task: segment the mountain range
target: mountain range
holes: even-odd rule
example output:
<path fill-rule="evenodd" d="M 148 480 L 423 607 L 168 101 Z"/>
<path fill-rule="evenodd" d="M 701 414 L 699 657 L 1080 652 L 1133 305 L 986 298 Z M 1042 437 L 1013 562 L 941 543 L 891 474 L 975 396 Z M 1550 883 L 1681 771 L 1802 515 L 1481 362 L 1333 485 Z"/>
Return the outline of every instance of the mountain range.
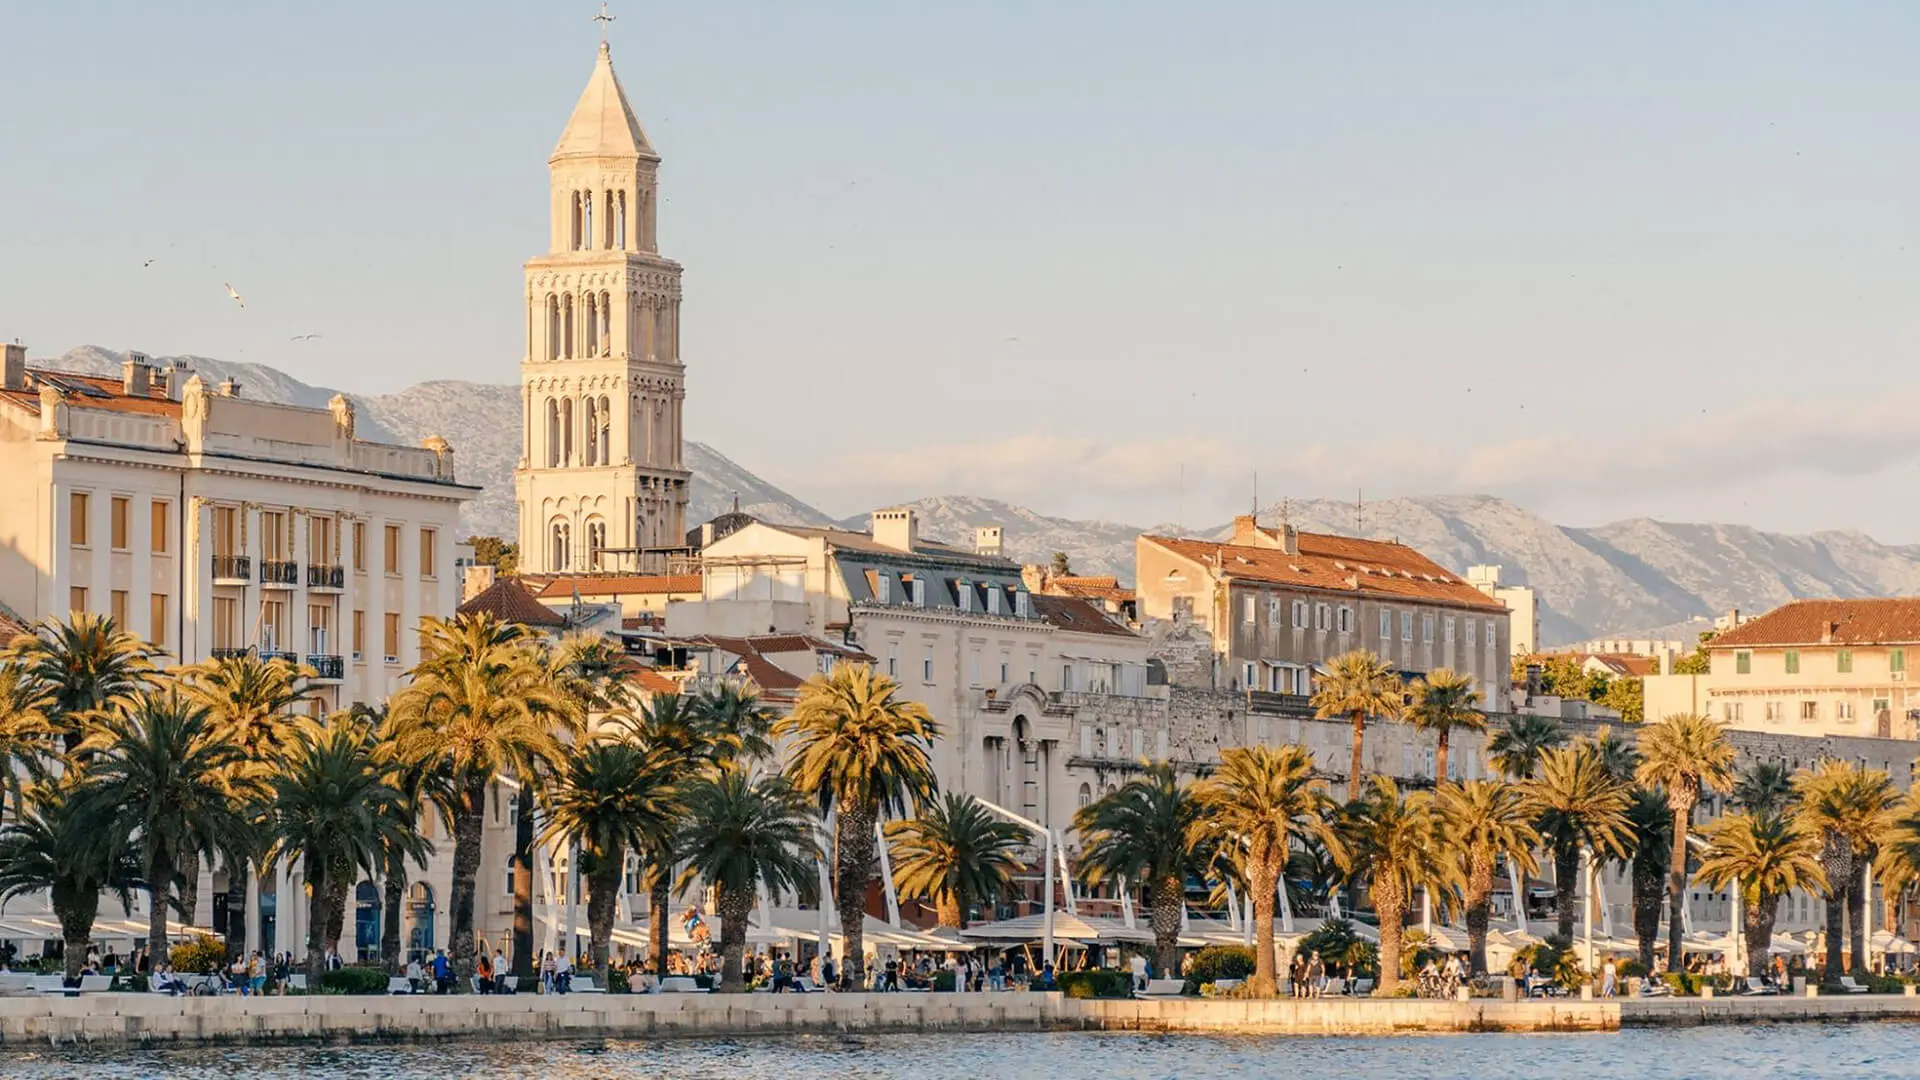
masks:
<path fill-rule="evenodd" d="M 1639 518 L 1591 528 L 1558 526 L 1508 501 L 1483 494 L 1401 497 L 1362 505 L 1324 500 L 1291 501 L 1284 512 L 1301 529 L 1399 540 L 1458 572 L 1473 564 L 1500 564 L 1503 582 L 1533 586 L 1540 598 L 1543 642 L 1567 643 L 1605 636 L 1690 637 L 1727 610 L 1763 611 L 1797 597 L 1920 594 L 1920 546 L 1889 546 L 1853 530 L 1787 535 L 1738 525 L 1674 523 Z M 444 380 L 419 384 L 389 395 L 353 395 L 363 438 L 418 444 L 425 435 L 442 434 L 454 444 L 459 477 L 485 489 L 463 512 L 473 533 L 511 537 L 516 532 L 512 472 L 520 452 L 520 394 L 517 386 Z M 1043 563 L 1057 551 L 1066 552 L 1076 572 L 1131 578 L 1135 538 L 1142 532 L 1173 533 L 1177 527 L 1055 517 L 993 499 L 947 494 L 912 501 L 928 537 L 968 546 L 978 525 L 1003 525 L 1008 556 Z M 693 476 L 689 523 L 704 521 L 734 507 L 768 521 L 866 528 L 867 514 L 837 520 L 751 472 L 704 442 L 687 440 L 683 457 Z M 268 366 L 188 356 L 178 358 L 211 380 L 236 379 L 244 396 L 321 407 L 337 390 L 308 384 Z M 84 373 L 117 374 L 125 354 L 88 346 L 36 364 Z M 1193 531 L 1207 537 L 1232 531 L 1224 525 Z M 1269 525 L 1281 517 L 1276 507 L 1262 516 Z"/>

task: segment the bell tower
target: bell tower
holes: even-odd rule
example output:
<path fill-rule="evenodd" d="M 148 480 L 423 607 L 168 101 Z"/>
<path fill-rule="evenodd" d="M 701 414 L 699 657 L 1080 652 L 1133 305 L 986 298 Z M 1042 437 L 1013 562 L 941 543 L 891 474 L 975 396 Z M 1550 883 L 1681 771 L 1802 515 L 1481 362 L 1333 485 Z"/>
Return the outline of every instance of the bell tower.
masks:
<path fill-rule="evenodd" d="M 681 416 L 685 389 L 679 331 L 682 267 L 657 251 L 658 158 L 632 110 L 603 39 L 595 67 L 549 161 L 551 188 L 549 252 L 525 263 L 527 331 L 522 369 L 524 450 L 515 473 L 521 567 L 529 572 L 664 571 L 671 554 L 684 547 L 690 473 L 682 465 Z"/>

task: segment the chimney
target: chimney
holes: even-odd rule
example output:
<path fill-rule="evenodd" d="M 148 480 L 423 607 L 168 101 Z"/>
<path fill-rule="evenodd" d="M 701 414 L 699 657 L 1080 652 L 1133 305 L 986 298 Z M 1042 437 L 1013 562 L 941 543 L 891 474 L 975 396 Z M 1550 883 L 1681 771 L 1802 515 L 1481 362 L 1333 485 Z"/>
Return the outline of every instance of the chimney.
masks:
<path fill-rule="evenodd" d="M 1840 622 L 1829 621 L 1824 624 L 1821 637 L 1822 644 L 1832 644 L 1840 627 Z"/>
<path fill-rule="evenodd" d="M 1257 518 L 1252 515 L 1239 515 L 1234 518 L 1234 533 L 1232 543 L 1238 546 L 1254 546 L 1258 544 L 1260 534 L 1257 525 Z"/>
<path fill-rule="evenodd" d="M 237 380 L 229 378 L 222 381 L 218 389 L 220 396 L 235 398 L 240 397 L 240 385 Z"/>
<path fill-rule="evenodd" d="M 998 525 L 976 527 L 976 554 L 992 557 L 1001 557 L 1003 553 L 1003 528 Z"/>
<path fill-rule="evenodd" d="M 1290 524 L 1283 524 L 1280 531 L 1281 550 L 1288 555 L 1299 555 L 1298 530 Z"/>
<path fill-rule="evenodd" d="M 168 399 L 177 402 L 183 399 L 185 383 L 191 374 L 184 361 L 176 359 L 165 369 L 163 380 L 165 395 Z"/>
<path fill-rule="evenodd" d="M 902 507 L 877 510 L 872 513 L 871 532 L 875 542 L 890 549 L 910 553 L 918 546 L 917 517 L 912 509 Z"/>
<path fill-rule="evenodd" d="M 25 389 L 26 349 L 23 344 L 9 343 L 4 345 L 4 377 L 0 379 L 0 388 L 11 390 Z"/>
<path fill-rule="evenodd" d="M 123 391 L 127 396 L 138 397 L 147 397 L 150 393 L 150 382 L 152 369 L 148 358 L 144 353 L 130 352 L 123 364 Z"/>

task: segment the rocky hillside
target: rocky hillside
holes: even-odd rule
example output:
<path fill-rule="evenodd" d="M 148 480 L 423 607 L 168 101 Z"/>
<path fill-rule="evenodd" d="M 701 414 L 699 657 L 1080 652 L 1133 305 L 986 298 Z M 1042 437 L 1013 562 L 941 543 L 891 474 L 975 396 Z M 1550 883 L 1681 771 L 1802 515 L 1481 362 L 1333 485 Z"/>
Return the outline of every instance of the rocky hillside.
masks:
<path fill-rule="evenodd" d="M 1532 585 L 1543 597 L 1542 631 L 1549 644 L 1662 630 L 1684 638 L 1698 623 L 1733 607 L 1760 612 L 1796 597 L 1920 594 L 1920 546 L 1889 546 L 1853 531 L 1791 536 L 1731 525 L 1669 523 L 1638 519 L 1587 529 L 1560 527 L 1500 498 L 1461 495 L 1401 498 L 1366 504 L 1358 522 L 1351 502 L 1299 501 L 1286 507 L 1291 521 L 1303 529 L 1399 539 L 1458 572 L 1475 563 L 1500 564 L 1506 582 Z M 485 490 L 467 509 L 468 525 L 477 533 L 512 536 L 515 516 L 511 474 L 519 454 L 520 422 L 517 387 L 440 380 L 382 396 L 355 395 L 367 437 L 414 443 L 428 434 L 442 434 L 454 442 L 461 477 Z M 1131 578 L 1134 538 L 1142 531 L 1167 532 L 1172 528 L 1050 517 L 1026 508 L 978 496 L 948 495 L 915 501 L 926 536 L 970 546 L 977 525 L 1000 524 L 1009 556 L 1034 563 L 1066 550 L 1077 572 Z M 766 520 L 820 525 L 830 518 L 703 443 L 688 441 L 684 454 L 695 479 L 689 522 L 703 521 L 729 509 L 737 493 L 741 509 Z M 263 366 L 184 356 L 185 362 L 212 380 L 236 378 L 246 396 L 320 407 L 335 392 Z M 123 355 L 88 346 L 43 364 L 84 372 L 117 375 Z M 847 528 L 865 529 L 865 514 L 842 520 Z M 1262 517 L 1268 524 L 1280 518 L 1277 506 Z"/>

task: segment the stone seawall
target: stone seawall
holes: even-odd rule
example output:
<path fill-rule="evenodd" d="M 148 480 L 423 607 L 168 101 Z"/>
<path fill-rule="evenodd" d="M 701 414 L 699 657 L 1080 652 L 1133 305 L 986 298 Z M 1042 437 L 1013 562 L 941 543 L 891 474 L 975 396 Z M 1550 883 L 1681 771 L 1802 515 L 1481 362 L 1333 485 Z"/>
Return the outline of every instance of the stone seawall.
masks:
<path fill-rule="evenodd" d="M 1808 998 L 1781 995 L 1774 997 L 1718 997 L 1710 999 L 1684 998 L 1621 1001 L 1621 1026 L 1626 1027 L 1661 1027 L 1748 1023 L 1756 1021 L 1785 1022 L 1838 1022 L 1892 1020 L 1920 1020 L 1920 998 L 1891 995 L 1834 995 Z"/>

